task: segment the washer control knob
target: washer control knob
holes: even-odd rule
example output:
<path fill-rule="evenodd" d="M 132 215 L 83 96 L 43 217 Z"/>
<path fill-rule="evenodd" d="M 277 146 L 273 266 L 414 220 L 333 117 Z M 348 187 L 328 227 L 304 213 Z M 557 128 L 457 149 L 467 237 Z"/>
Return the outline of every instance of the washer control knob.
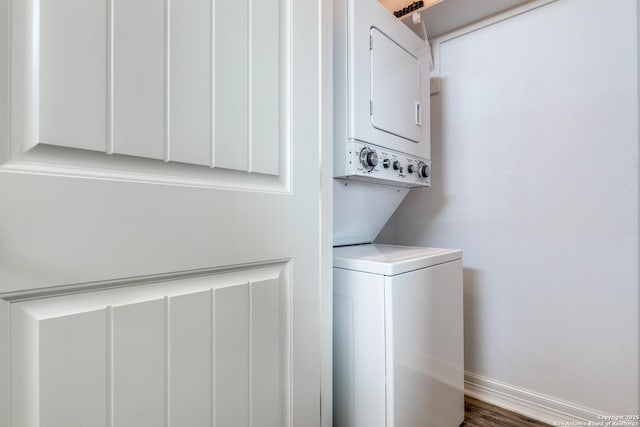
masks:
<path fill-rule="evenodd" d="M 395 170 L 399 170 L 401 167 L 400 162 L 396 160 L 396 161 L 393 162 L 393 169 Z"/>
<path fill-rule="evenodd" d="M 430 167 L 423 162 L 418 163 L 418 173 L 419 177 L 424 178 L 428 178 L 430 175 Z"/>
<path fill-rule="evenodd" d="M 390 159 L 386 158 L 383 161 L 383 166 L 386 170 L 387 169 L 390 167 L 390 163 L 391 163 Z"/>
<path fill-rule="evenodd" d="M 360 153 L 360 162 L 366 169 L 370 171 L 374 169 L 374 167 L 378 165 L 378 154 L 374 150 L 364 147 Z"/>
<path fill-rule="evenodd" d="M 413 173 L 415 169 L 413 164 L 409 164 L 411 165 L 408 165 L 407 170 L 409 174 Z"/>

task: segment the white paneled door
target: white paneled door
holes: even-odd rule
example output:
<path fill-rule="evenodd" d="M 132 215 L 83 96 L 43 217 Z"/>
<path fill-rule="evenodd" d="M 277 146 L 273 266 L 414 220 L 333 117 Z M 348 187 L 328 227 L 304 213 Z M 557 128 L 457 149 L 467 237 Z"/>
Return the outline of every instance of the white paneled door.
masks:
<path fill-rule="evenodd" d="M 327 349 L 321 346 L 326 319 L 322 313 L 323 291 L 330 241 L 322 196 L 328 194 L 330 171 L 323 170 L 323 78 L 322 49 L 326 49 L 326 6 L 315 0 L 0 0 L 0 427 L 309 427 L 320 426 L 321 363 L 327 368 Z"/>

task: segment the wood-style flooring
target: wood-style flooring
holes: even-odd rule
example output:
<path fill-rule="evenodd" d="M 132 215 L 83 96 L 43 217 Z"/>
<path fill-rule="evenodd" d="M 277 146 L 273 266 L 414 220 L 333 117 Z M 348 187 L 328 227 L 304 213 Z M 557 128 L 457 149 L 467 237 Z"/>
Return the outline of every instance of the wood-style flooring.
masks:
<path fill-rule="evenodd" d="M 460 427 L 548 427 L 548 424 L 543 423 L 478 400 L 465 395 L 465 420 Z"/>

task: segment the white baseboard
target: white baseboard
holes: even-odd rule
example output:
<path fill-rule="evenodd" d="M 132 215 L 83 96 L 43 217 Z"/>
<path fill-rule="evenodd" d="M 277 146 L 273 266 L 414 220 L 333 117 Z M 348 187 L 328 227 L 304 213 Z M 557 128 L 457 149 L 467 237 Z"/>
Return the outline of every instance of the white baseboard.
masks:
<path fill-rule="evenodd" d="M 466 371 L 465 376 L 465 394 L 474 398 L 551 425 L 560 425 L 569 421 L 596 421 L 599 415 L 607 415 L 598 411 L 552 397 L 510 385 Z"/>

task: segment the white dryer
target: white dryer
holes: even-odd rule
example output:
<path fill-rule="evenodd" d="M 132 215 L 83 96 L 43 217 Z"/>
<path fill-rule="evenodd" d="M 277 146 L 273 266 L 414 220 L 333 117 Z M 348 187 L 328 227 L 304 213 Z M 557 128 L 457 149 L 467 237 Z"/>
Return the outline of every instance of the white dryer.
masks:
<path fill-rule="evenodd" d="M 334 177 L 382 183 L 406 187 L 430 186 L 430 167 L 429 70 L 431 62 L 430 46 L 393 15 L 377 0 L 334 0 Z"/>
<path fill-rule="evenodd" d="M 427 187 L 431 186 L 429 69 L 431 61 L 430 46 L 392 14 L 377 0 L 334 0 L 334 178 L 334 246 L 372 241 L 412 187 Z"/>
<path fill-rule="evenodd" d="M 462 252 L 457 250 L 368 244 L 334 248 L 334 427 L 458 427 L 464 418 L 462 276 Z"/>

